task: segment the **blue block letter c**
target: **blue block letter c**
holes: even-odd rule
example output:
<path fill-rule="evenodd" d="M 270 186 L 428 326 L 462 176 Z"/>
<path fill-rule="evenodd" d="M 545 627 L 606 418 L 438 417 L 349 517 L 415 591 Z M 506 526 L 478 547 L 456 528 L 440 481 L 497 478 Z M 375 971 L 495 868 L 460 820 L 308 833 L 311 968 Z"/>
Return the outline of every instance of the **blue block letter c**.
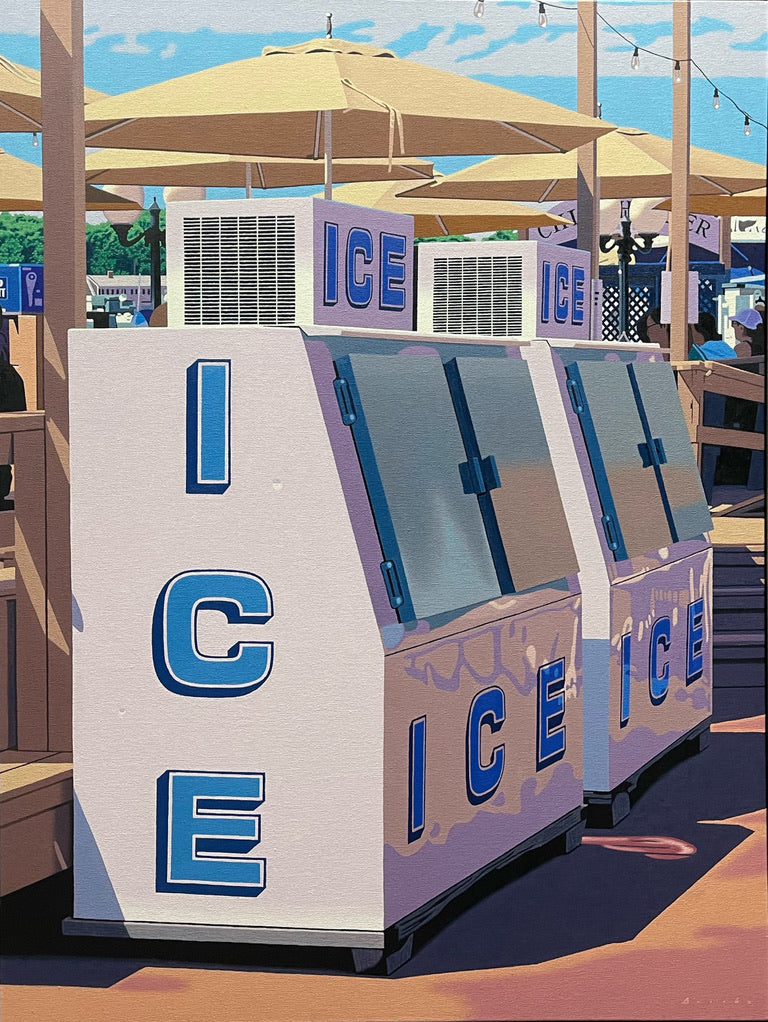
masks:
<path fill-rule="evenodd" d="M 209 697 L 243 695 L 256 689 L 268 676 L 272 668 L 273 647 L 271 642 L 235 642 L 223 657 L 206 655 L 199 650 L 197 639 L 197 619 L 199 610 L 218 610 L 225 614 L 229 624 L 264 624 L 273 617 L 271 592 L 260 577 L 246 572 L 214 570 L 182 572 L 166 583 L 156 601 L 152 633 L 152 647 L 155 672 L 164 687 L 178 694 Z"/>

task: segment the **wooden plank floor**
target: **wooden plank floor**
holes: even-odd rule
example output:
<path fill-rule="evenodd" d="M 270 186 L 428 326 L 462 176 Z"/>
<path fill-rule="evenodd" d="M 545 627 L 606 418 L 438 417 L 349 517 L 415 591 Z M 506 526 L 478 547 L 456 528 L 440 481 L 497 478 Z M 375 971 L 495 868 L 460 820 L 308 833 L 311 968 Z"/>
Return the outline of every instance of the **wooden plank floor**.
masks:
<path fill-rule="evenodd" d="M 713 521 L 714 528 L 710 535 L 713 546 L 744 545 L 764 550 L 765 521 L 764 517 L 715 517 Z"/>

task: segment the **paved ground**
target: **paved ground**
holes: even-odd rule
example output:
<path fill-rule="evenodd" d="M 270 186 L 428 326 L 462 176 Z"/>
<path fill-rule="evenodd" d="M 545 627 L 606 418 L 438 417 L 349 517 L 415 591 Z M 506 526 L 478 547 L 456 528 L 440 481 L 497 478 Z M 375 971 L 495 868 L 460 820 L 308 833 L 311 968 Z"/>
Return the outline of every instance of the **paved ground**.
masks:
<path fill-rule="evenodd" d="M 67 873 L 4 900 L 3 1015 L 5 1022 L 119 1022 L 220 1020 L 227 1022 L 376 1022 L 380 1020 L 673 1019 L 765 1019 L 768 1015 L 764 688 L 731 684 L 715 691 L 715 722 L 710 747 L 701 754 L 678 761 L 640 792 L 631 815 L 612 831 L 588 830 L 586 843 L 573 854 L 531 864 L 527 872 L 506 875 L 456 906 L 419 939 L 412 960 L 391 979 L 350 975 L 348 953 L 206 945 L 161 946 L 153 942 L 104 942 L 66 939 L 57 934 L 58 919 L 70 911 Z"/>

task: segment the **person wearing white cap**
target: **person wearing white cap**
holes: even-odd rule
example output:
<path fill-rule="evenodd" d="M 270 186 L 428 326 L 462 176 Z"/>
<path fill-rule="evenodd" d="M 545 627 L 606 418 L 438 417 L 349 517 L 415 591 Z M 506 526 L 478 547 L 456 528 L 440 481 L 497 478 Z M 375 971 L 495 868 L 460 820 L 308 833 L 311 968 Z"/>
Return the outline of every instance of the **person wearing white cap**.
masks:
<path fill-rule="evenodd" d="M 761 313 L 755 309 L 747 308 L 730 317 L 730 321 L 733 325 L 734 333 L 737 342 L 734 349 L 736 357 L 745 357 L 761 355 L 765 355 L 765 329 Z"/>

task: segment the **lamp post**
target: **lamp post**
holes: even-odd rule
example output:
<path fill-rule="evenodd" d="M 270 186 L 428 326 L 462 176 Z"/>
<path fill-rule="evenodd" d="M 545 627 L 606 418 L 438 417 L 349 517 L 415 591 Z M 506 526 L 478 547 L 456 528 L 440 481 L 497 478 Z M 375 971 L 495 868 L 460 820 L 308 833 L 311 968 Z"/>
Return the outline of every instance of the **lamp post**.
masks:
<path fill-rule="evenodd" d="M 630 200 L 622 200 L 621 205 L 620 234 L 600 235 L 600 251 L 607 253 L 615 249 L 618 253 L 619 324 L 619 338 L 628 339 L 629 285 L 629 265 L 633 260 L 635 251 L 647 252 L 651 249 L 653 240 L 658 234 L 650 232 L 639 232 L 640 243 L 631 234 Z"/>
<path fill-rule="evenodd" d="M 128 234 L 138 215 L 129 211 L 118 211 L 107 214 L 112 227 L 115 231 L 121 244 L 125 247 L 131 247 L 142 241 L 150 248 L 150 270 L 151 304 L 153 309 L 157 308 L 162 302 L 161 285 L 161 249 L 165 243 L 165 230 L 160 228 L 160 207 L 154 199 L 148 210 L 151 220 L 150 225 L 146 230 L 129 240 Z M 140 306 L 140 295 L 138 295 L 138 303 Z"/>

